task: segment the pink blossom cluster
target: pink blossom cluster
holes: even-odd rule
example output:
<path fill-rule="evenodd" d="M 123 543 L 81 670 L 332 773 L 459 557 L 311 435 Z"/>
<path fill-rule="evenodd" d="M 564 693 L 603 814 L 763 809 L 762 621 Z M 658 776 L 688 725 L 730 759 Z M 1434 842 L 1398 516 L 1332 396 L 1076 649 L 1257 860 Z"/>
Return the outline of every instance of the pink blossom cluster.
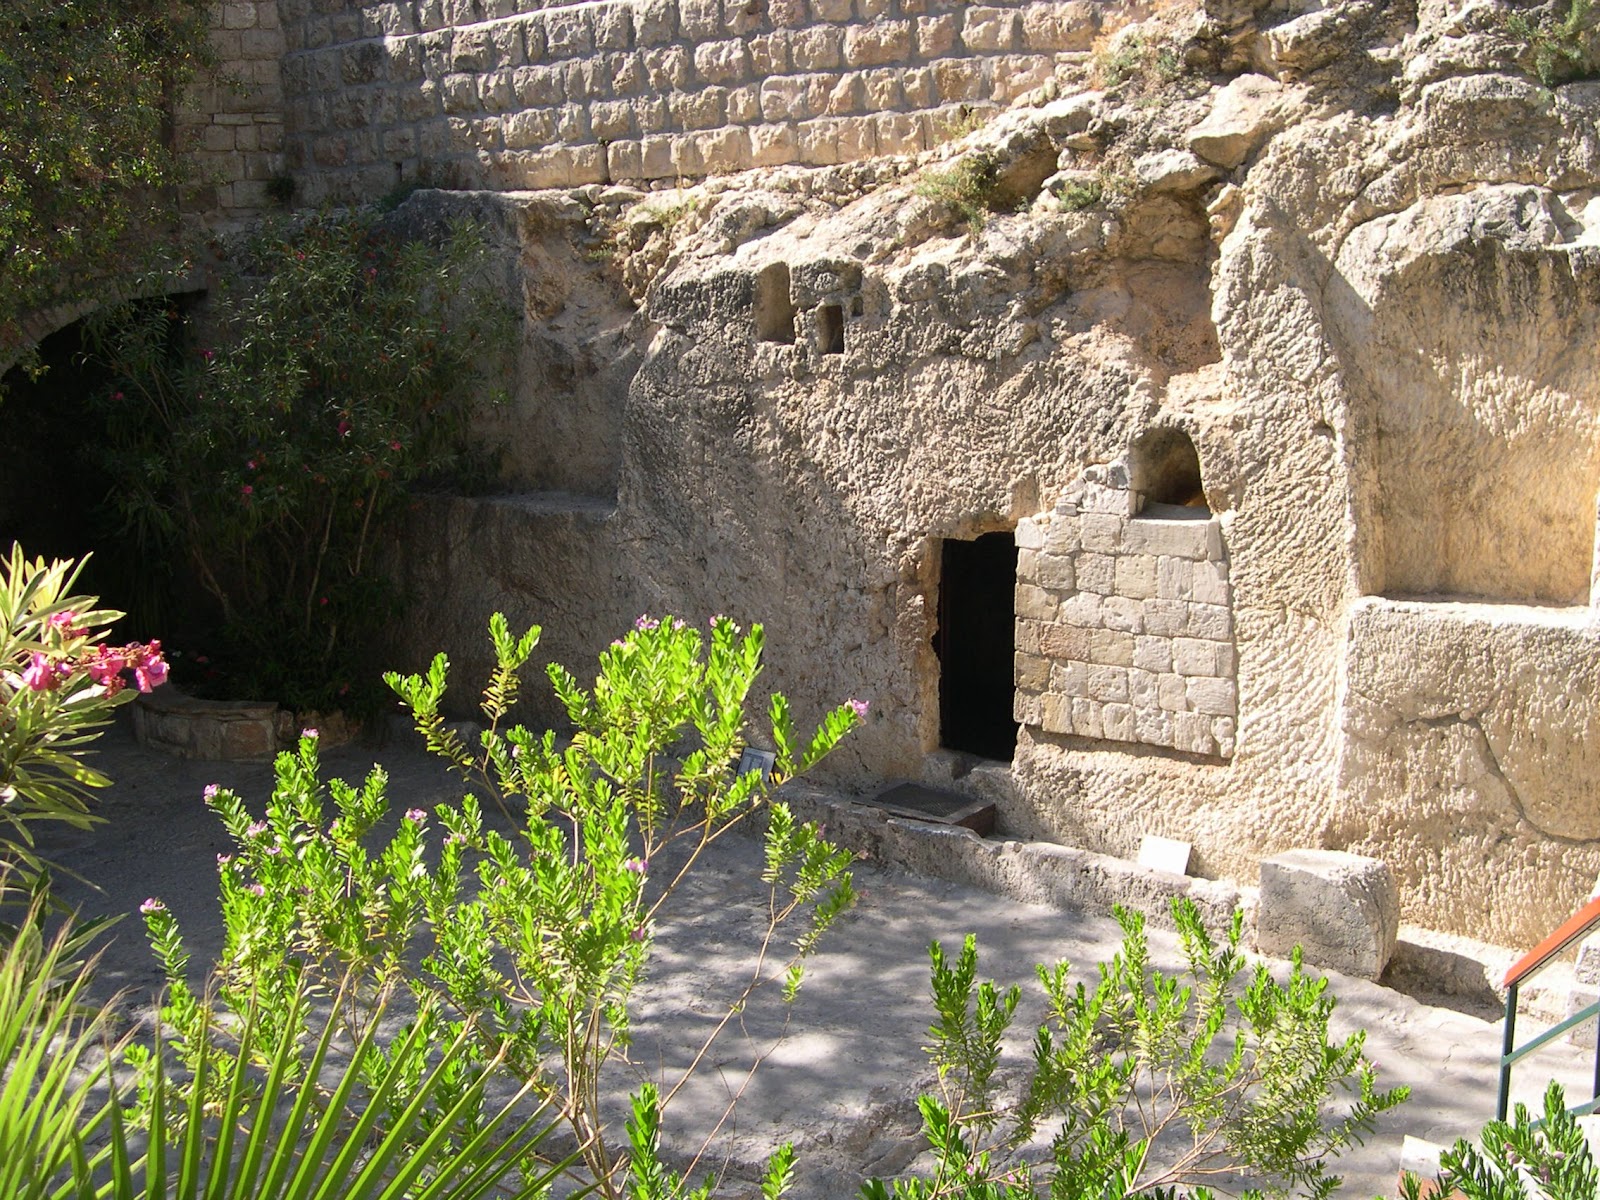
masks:
<path fill-rule="evenodd" d="M 105 687 L 108 695 L 114 695 L 127 685 L 123 672 L 131 672 L 138 691 L 148 693 L 167 680 L 168 666 L 162 655 L 159 640 L 146 643 L 132 643 L 122 646 L 95 645 L 80 655 L 54 658 L 43 652 L 33 652 L 21 676 L 22 684 L 32 691 L 51 691 L 76 671 L 85 671 L 95 683 Z M 74 636 L 81 631 L 71 627 L 58 625 L 52 620 L 52 624 L 67 636 Z"/>

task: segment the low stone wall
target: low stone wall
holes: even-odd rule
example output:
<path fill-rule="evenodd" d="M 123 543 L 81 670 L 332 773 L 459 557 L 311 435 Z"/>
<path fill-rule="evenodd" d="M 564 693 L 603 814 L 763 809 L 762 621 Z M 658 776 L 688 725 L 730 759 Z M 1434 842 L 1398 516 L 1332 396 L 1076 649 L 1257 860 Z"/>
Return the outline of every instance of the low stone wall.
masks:
<path fill-rule="evenodd" d="M 309 0 L 281 0 L 287 47 L 282 73 L 289 97 L 289 162 L 306 200 L 378 194 L 409 181 L 506 189 L 696 177 L 787 163 L 823 165 L 926 150 L 971 112 L 1003 105 L 1052 78 L 1059 56 L 1087 53 L 1111 7 L 1082 0 L 1003 0 L 982 6 L 950 0 L 621 0 L 555 6 L 539 0 L 393 0 L 335 7 Z"/>
<path fill-rule="evenodd" d="M 297 729 L 293 714 L 270 702 L 200 700 L 186 695 L 170 685 L 138 698 L 132 709 L 134 733 L 139 744 L 181 757 L 206 760 L 243 761 L 271 759 L 279 749 L 290 745 Z"/>

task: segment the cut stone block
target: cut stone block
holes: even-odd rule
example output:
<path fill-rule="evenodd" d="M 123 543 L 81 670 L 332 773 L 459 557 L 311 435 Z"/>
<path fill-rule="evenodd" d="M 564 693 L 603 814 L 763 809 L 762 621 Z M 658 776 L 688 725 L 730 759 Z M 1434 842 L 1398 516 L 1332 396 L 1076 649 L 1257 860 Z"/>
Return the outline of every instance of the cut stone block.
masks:
<path fill-rule="evenodd" d="M 1398 890 L 1391 870 L 1380 860 L 1339 851 L 1295 850 L 1262 861 L 1257 938 L 1260 953 L 1284 958 L 1299 944 L 1307 964 L 1376 980 L 1390 959 L 1397 941 L 1399 918 Z"/>

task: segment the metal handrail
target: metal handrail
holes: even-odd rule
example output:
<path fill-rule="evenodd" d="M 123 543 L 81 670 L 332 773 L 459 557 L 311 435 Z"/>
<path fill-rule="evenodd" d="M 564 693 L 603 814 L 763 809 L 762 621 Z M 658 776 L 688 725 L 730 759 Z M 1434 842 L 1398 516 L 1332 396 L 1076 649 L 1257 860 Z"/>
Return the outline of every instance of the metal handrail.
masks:
<path fill-rule="evenodd" d="M 1544 967 L 1555 956 L 1600 923 L 1600 896 L 1596 896 L 1512 966 L 1505 975 L 1502 985 L 1507 988 L 1505 1018 L 1497 1108 L 1497 1119 L 1504 1121 L 1508 1112 L 1512 1064 L 1529 1053 L 1584 1022 L 1600 1015 L 1600 1001 L 1590 1005 L 1519 1047 L 1515 1044 L 1514 1035 L 1519 987 L 1523 981 Z M 1600 1110 L 1600 1030 L 1597 1030 L 1594 1084 L 1590 1101 L 1568 1110 L 1576 1117 Z"/>

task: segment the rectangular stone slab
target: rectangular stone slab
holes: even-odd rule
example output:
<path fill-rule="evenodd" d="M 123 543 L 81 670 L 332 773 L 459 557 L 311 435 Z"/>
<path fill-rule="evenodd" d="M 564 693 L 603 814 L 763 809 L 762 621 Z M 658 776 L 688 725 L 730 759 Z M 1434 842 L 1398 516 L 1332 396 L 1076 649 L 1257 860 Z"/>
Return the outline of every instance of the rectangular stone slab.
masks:
<path fill-rule="evenodd" d="M 901 817 L 967 828 L 985 837 L 994 831 L 996 819 L 995 805 L 991 802 L 910 782 L 905 782 L 888 788 L 863 802 Z"/>

